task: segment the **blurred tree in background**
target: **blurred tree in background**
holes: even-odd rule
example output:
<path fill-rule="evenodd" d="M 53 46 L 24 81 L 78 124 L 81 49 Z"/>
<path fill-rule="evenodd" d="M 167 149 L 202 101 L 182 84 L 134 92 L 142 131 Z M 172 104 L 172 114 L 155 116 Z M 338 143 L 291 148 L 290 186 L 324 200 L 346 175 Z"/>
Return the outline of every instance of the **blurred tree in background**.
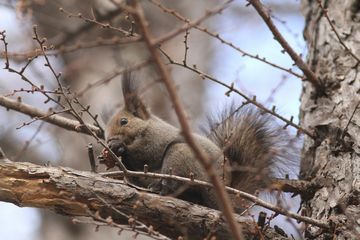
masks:
<path fill-rule="evenodd" d="M 360 147 L 360 112 L 359 42 L 360 5 L 355 1 L 301 1 L 301 9 L 299 1 L 263 1 L 264 6 L 258 1 L 176 1 L 140 0 L 152 38 L 161 54 L 161 60 L 170 73 L 193 129 L 201 127 L 206 112 L 216 112 L 219 103 L 232 102 L 251 104 L 274 115 L 292 134 L 296 133 L 305 140 L 301 160 L 300 177 L 307 186 L 305 193 L 298 189 L 292 190 L 295 195 L 301 195 L 301 205 L 291 202 L 278 205 L 286 210 L 292 207 L 296 210 L 301 209 L 299 215 L 308 216 L 309 220 L 295 219 L 304 223 L 298 226 L 290 215 L 280 221 L 280 225 L 286 233 L 305 239 L 356 239 L 359 235 Z M 124 69 L 133 69 L 141 83 L 142 96 L 155 114 L 174 125 L 179 125 L 168 91 L 163 85 L 156 61 L 145 43 L 146 39 L 130 6 L 124 4 L 138 1 L 70 1 L 60 0 L 52 1 L 30 0 L 21 1 L 1 0 L 0 5 L 0 25 L 2 34 L 1 65 L 6 67 L 0 71 L 0 95 L 47 111 L 50 107 L 57 115 L 78 120 L 74 112 L 81 112 L 81 120 L 97 128 L 102 126 L 114 109 L 122 104 L 121 86 L 120 81 Z M 0 103 L 0 145 L 10 160 L 69 167 L 89 171 L 87 145 L 92 142 L 97 156 L 103 147 L 91 136 L 67 130 L 42 121 L 50 116 L 32 119 L 15 111 L 9 111 L 6 105 Z M 118 235 L 118 228 L 100 228 L 100 232 L 94 233 L 94 224 L 76 224 L 68 218 L 46 211 L 41 211 L 41 226 L 33 239 L 126 239 L 133 235 L 132 231 Z M 278 218 L 274 215 L 267 220 L 272 227 Z M 68 108 L 67 97 L 74 101 L 74 109 Z M 298 178 L 297 169 L 289 173 L 291 178 Z M 301 32 L 303 26 L 307 48 L 303 43 Z M 11 239 L 28 239 L 28 235 L 17 238 L 15 232 Z M 295 117 L 300 106 L 300 125 Z M 45 64 L 44 52 L 51 64 Z M 299 99 L 302 85 L 301 107 Z"/>

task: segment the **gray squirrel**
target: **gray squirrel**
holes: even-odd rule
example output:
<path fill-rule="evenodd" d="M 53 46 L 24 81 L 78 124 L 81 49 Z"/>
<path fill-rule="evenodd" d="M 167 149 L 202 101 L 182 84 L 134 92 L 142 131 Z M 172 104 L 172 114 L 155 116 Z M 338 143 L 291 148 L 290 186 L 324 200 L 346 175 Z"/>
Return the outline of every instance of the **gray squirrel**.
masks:
<path fill-rule="evenodd" d="M 277 125 L 271 116 L 245 104 L 239 109 L 235 109 L 234 105 L 227 108 L 217 116 L 208 118 L 207 135 L 193 134 L 196 141 L 212 162 L 218 174 L 227 186 L 251 193 L 270 185 L 276 167 L 281 168 L 292 161 L 294 150 L 290 145 L 290 138 L 282 127 Z M 116 155 L 121 157 L 123 164 L 130 170 L 143 171 L 145 164 L 150 172 L 176 175 L 186 177 L 192 175 L 195 179 L 208 181 L 207 174 L 183 138 L 179 129 L 150 113 L 140 98 L 130 72 L 123 75 L 122 87 L 125 106 L 117 112 L 109 121 L 106 128 L 106 140 L 109 147 Z M 164 195 L 176 193 L 179 198 L 214 208 L 218 208 L 213 190 L 205 187 L 188 187 L 174 180 L 134 178 L 133 183 L 149 188 Z"/>

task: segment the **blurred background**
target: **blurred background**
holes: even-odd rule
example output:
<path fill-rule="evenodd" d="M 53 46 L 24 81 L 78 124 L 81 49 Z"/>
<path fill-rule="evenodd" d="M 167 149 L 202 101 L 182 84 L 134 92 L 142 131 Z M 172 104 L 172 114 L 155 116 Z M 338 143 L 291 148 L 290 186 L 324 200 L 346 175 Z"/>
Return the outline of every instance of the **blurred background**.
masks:
<path fill-rule="evenodd" d="M 56 71 L 61 71 L 63 84 L 71 87 L 72 91 L 79 93 L 81 102 L 91 106 L 90 111 L 106 118 L 121 102 L 120 74 L 106 83 L 88 89 L 87 85 L 106 78 L 127 66 L 134 66 L 148 59 L 148 55 L 141 43 L 121 44 L 105 44 L 106 40 L 119 38 L 119 33 L 87 22 L 77 17 L 68 17 L 70 13 L 96 19 L 115 26 L 128 26 L 129 24 L 111 3 L 105 0 L 72 1 L 60 0 L 49 1 L 39 0 L 26 0 L 20 1 L 0 0 L 0 31 L 6 30 L 11 68 L 20 69 L 26 64 L 27 57 L 18 53 L 30 52 L 38 47 L 32 37 L 32 26 L 36 23 L 40 35 L 47 38 L 48 44 L 54 45 L 56 49 L 75 49 L 71 51 L 64 51 L 49 57 Z M 187 62 L 189 66 L 195 65 L 204 72 L 238 88 L 249 96 L 257 95 L 257 100 L 270 108 L 276 104 L 278 113 L 287 118 L 294 116 L 294 122 L 298 122 L 301 87 L 301 80 L 293 75 L 255 59 L 247 57 L 215 38 L 193 28 L 187 36 L 188 42 Z M 0 145 L 10 159 L 17 161 L 26 161 L 57 166 L 65 166 L 82 170 L 89 170 L 86 145 L 92 142 L 96 147 L 97 153 L 101 149 L 92 138 L 64 130 L 39 121 L 34 122 L 28 126 L 20 127 L 25 123 L 30 121 L 30 117 L 0 107 Z M 47 211 L 28 208 L 20 208 L 10 204 L 0 202 L 0 240 L 89 239 L 127 239 L 123 236 L 118 236 L 116 230 L 101 228 L 99 232 L 94 233 L 94 226 L 73 225 L 70 218 L 59 216 Z M 294 68 L 288 55 L 281 53 L 282 49 L 253 8 L 245 6 L 246 1 L 235 1 L 220 14 L 211 17 L 201 24 L 213 33 L 218 33 L 220 37 L 247 52 L 298 73 L 298 69 Z M 207 113 L 216 112 L 224 104 L 234 101 L 241 104 L 242 98 L 233 94 L 229 97 L 225 96 L 227 89 L 200 77 L 181 67 L 169 65 L 180 95 L 195 130 L 202 124 Z M 306 48 L 302 35 L 304 20 L 300 10 L 300 2 L 295 0 L 282 1 L 267 0 L 263 3 L 270 9 L 275 23 L 293 48 L 305 57 Z M 5 62 L 3 53 L 4 48 L 1 42 L 0 75 L 0 94 L 15 98 L 20 96 L 24 102 L 45 110 L 56 105 L 50 103 L 44 104 L 45 97 L 39 93 L 13 92 L 16 90 L 32 88 L 18 76 L 3 69 Z M 152 84 L 142 95 L 155 114 L 175 125 L 179 125 L 169 102 L 163 100 L 167 97 L 165 89 L 159 84 Z M 184 24 L 180 21 L 163 11 L 149 1 L 142 1 L 153 34 L 158 37 Z M 167 7 L 173 9 L 187 18 L 195 20 L 222 2 L 215 0 L 182 1 L 169 0 L 161 2 Z M 57 87 L 56 81 L 48 68 L 44 67 L 44 59 L 38 56 L 27 69 L 24 74 L 36 84 L 52 90 Z M 184 55 L 184 33 L 161 46 L 173 60 L 182 62 Z M 137 79 L 145 84 L 157 79 L 156 75 L 151 66 L 147 65 L 139 70 L 136 75 Z M 272 221 L 288 231 L 294 226 L 279 216 Z M 288 203 L 293 210 L 297 211 L 298 199 L 293 199 Z M 98 41 L 91 47 L 86 48 L 82 46 Z M 63 8 L 67 13 L 61 12 L 58 8 Z M 289 129 L 290 133 L 295 134 L 294 129 Z M 293 229 L 295 237 L 297 231 Z"/>

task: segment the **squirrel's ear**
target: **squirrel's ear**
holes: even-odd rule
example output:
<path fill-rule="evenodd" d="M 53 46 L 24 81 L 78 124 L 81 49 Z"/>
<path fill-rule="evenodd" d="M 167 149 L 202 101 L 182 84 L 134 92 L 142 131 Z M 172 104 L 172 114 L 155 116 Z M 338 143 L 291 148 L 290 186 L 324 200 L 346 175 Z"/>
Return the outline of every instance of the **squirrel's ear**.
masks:
<path fill-rule="evenodd" d="M 125 110 L 131 113 L 135 116 L 145 120 L 149 118 L 150 114 L 140 98 L 137 93 L 137 90 L 135 85 L 131 76 L 131 72 L 129 71 L 125 71 L 122 81 L 122 87 L 125 105 Z"/>

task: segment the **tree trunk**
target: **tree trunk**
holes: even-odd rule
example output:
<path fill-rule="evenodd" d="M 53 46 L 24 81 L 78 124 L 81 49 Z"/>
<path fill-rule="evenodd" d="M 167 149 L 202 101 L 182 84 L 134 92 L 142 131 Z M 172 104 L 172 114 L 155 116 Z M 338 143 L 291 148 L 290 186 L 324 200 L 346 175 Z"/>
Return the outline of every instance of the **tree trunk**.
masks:
<path fill-rule="evenodd" d="M 360 41 L 360 3 L 356 0 L 347 0 L 341 1 L 331 0 L 323 2 L 303 0 L 302 4 L 306 22 L 304 34 L 309 49 L 308 62 L 322 84 L 323 92 L 316 91 L 309 83 L 305 82 L 301 99 L 301 124 L 307 129 L 313 130 L 317 136 L 315 142 L 306 136 L 303 151 L 303 160 L 301 166 L 301 177 L 305 179 L 324 182 L 323 187 L 316 192 L 312 198 L 303 199 L 302 213 L 313 218 L 324 220 L 331 220 L 334 224 L 334 232 L 324 233 L 318 227 L 306 226 L 305 237 L 309 239 L 356 239 L 360 238 L 360 152 L 360 78 L 359 74 Z M 341 40 L 335 34 L 338 33 Z M 351 51 L 346 50 L 345 45 Z M 331 21 L 326 18 L 328 16 Z"/>

